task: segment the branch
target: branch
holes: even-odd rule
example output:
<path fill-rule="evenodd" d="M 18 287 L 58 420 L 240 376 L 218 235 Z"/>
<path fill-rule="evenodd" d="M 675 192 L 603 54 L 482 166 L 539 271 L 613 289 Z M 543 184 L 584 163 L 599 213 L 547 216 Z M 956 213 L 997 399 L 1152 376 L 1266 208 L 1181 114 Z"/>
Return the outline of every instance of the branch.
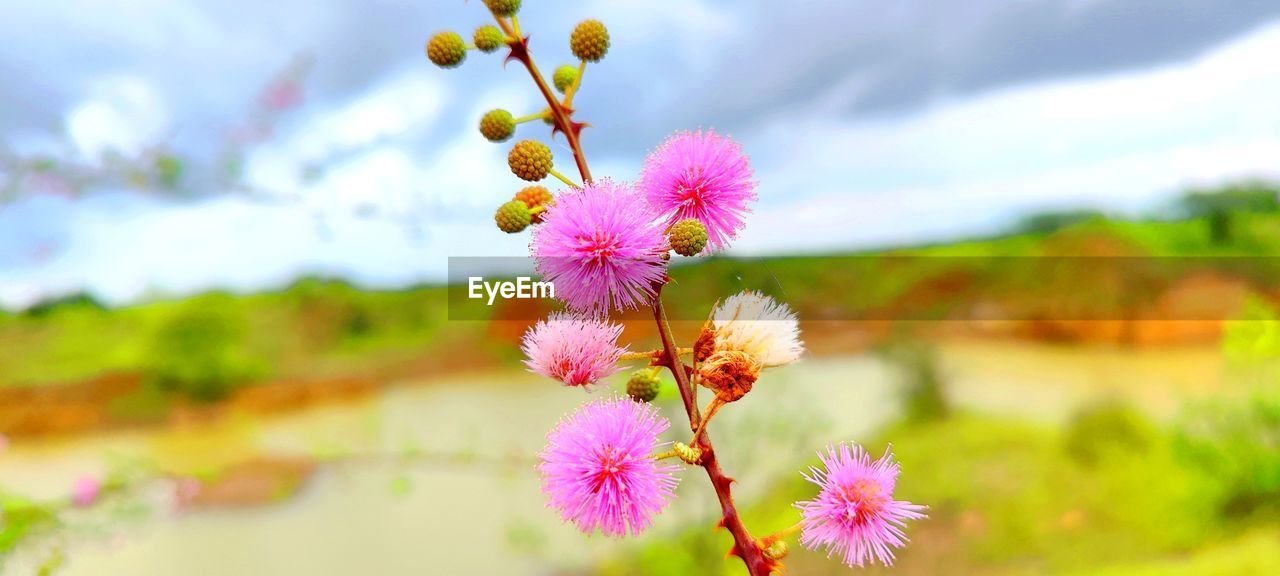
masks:
<path fill-rule="evenodd" d="M 719 525 L 727 529 L 733 537 L 735 544 L 729 554 L 741 557 L 751 576 L 768 576 L 777 565 L 776 561 L 766 558 L 758 544 L 742 522 L 732 498 L 731 484 L 735 481 L 726 475 L 720 467 L 709 435 L 704 431 L 696 441 L 696 447 L 700 449 L 703 455 L 699 464 L 706 472 L 717 495 L 722 511 L 722 518 Z M 661 299 L 661 284 L 655 291 L 652 308 L 666 358 L 666 365 L 675 378 L 690 421 L 691 431 L 698 428 L 699 416 L 692 389 L 674 341 Z"/>
<path fill-rule="evenodd" d="M 546 101 L 556 126 L 556 130 L 564 134 L 568 145 L 573 154 L 576 165 L 584 184 L 590 183 L 592 179 L 585 155 L 580 145 L 579 134 L 585 124 L 576 123 L 571 120 L 572 110 L 561 103 L 556 97 L 538 69 L 528 50 L 528 36 L 520 36 L 506 20 L 496 15 L 494 16 L 504 33 L 513 38 L 509 43 L 510 53 L 506 60 L 518 60 L 524 65 Z"/>

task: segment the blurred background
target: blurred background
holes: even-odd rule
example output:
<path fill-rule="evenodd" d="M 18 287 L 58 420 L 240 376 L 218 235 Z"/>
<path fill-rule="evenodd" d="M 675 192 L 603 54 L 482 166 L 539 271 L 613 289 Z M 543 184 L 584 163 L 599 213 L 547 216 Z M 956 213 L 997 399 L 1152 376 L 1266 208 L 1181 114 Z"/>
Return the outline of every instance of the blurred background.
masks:
<path fill-rule="evenodd" d="M 1242 0 L 979 0 L 958 2 L 526 0 L 519 21 L 544 72 L 571 60 L 567 34 L 583 18 L 601 18 L 613 37 L 608 58 L 588 69 L 576 104 L 594 174 L 632 180 L 646 153 L 674 129 L 712 128 L 735 137 L 751 156 L 761 198 L 741 238 L 728 253 L 680 265 L 668 293 L 680 342 L 691 341 L 714 300 L 744 289 L 764 290 L 798 309 L 809 354 L 800 363 L 768 373 L 748 399 L 725 410 L 711 428 L 751 530 L 764 535 L 799 519 L 791 503 L 814 494 L 800 474 L 825 444 L 854 439 L 878 454 L 891 442 L 904 468 L 897 496 L 932 507 L 894 568 L 867 571 L 912 574 L 1280 574 L 1280 277 L 1273 272 L 1280 245 L 1280 2 Z M 440 71 L 422 56 L 425 39 L 446 28 L 466 36 L 489 19 L 481 1 L 46 0 L 9 2 L 0 23 L 0 267 L 0 574 L 740 574 L 705 478 L 686 471 L 675 502 L 640 539 L 585 538 L 545 506 L 533 465 L 547 429 L 587 397 L 524 372 L 517 340 L 548 303 L 502 304 L 456 315 L 447 298 L 447 258 L 524 256 L 528 237 L 494 230 L 492 211 L 522 186 L 475 127 L 482 112 L 500 106 L 520 116 L 543 108 L 524 71 L 473 50 L 459 70 Z M 792 574 L 845 574 L 841 564 L 793 545 Z M 626 339 L 639 351 L 657 343 L 645 322 L 628 320 Z M 567 166 L 569 151 L 534 122 L 518 135 L 546 141 Z M 674 421 L 682 416 L 670 381 L 657 401 Z M 620 390 L 626 372 L 590 394 Z"/>

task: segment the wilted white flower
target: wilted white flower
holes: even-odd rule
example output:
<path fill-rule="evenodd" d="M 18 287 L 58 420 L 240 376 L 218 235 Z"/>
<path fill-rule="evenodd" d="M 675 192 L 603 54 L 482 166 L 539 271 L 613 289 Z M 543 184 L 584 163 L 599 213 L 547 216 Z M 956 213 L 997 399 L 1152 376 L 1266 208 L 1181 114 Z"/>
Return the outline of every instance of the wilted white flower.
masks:
<path fill-rule="evenodd" d="M 805 349 L 799 338 L 798 320 L 787 305 L 775 301 L 770 297 L 755 291 L 745 291 L 728 298 L 713 310 L 709 324 L 714 340 L 714 352 L 738 351 L 748 354 L 764 367 L 785 365 L 798 359 Z"/>

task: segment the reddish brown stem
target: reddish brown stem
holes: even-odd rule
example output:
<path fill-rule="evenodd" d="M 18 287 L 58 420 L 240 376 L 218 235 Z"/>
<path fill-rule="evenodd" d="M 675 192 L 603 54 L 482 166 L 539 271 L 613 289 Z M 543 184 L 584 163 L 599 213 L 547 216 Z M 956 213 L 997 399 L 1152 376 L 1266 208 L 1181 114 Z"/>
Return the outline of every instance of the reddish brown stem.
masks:
<path fill-rule="evenodd" d="M 509 43 L 510 53 L 508 58 L 518 60 L 524 65 L 545 99 L 554 121 L 560 132 L 564 134 L 568 145 L 572 152 L 576 165 L 584 184 L 590 183 L 592 179 L 585 155 L 580 145 L 579 132 L 581 125 L 575 125 L 571 119 L 571 110 L 566 108 L 556 97 L 536 66 L 528 50 L 528 37 L 519 37 L 505 19 L 495 15 L 496 20 L 505 33 L 514 39 Z"/>
<path fill-rule="evenodd" d="M 695 443 L 702 452 L 701 466 L 706 472 L 717 495 L 722 511 L 721 525 L 729 531 L 735 543 L 732 553 L 742 558 L 750 576 L 768 576 L 776 565 L 773 561 L 765 558 L 761 549 L 740 518 L 732 497 L 731 486 L 733 479 L 728 477 L 720 467 L 709 434 L 704 432 Z M 698 429 L 699 417 L 691 386 L 679 357 L 661 299 L 661 285 L 655 291 L 652 307 L 667 363 L 676 381 L 690 421 L 691 430 Z"/>

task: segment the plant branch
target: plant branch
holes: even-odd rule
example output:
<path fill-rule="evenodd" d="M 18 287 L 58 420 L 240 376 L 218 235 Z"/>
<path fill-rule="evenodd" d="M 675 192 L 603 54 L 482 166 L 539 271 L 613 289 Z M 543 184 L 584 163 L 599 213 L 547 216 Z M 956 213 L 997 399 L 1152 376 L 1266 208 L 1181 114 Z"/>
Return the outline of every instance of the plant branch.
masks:
<path fill-rule="evenodd" d="M 493 15 L 505 34 L 513 38 L 509 43 L 510 53 L 508 60 L 513 59 L 518 60 L 523 64 L 546 101 L 557 129 L 564 134 L 568 145 L 572 152 L 576 165 L 584 184 L 592 182 L 590 171 L 583 151 L 580 144 L 579 132 L 583 125 L 574 123 L 571 119 L 572 109 L 561 103 L 543 77 L 528 50 L 528 36 L 521 36 L 505 18 Z"/>
<path fill-rule="evenodd" d="M 766 558 L 758 543 L 750 534 L 738 513 L 731 494 L 731 485 L 734 480 L 726 475 L 720 467 L 709 434 L 701 433 L 696 441 L 696 447 L 702 451 L 701 465 L 706 472 L 715 491 L 722 510 L 721 525 L 731 533 L 735 543 L 731 553 L 740 557 L 746 566 L 750 576 L 768 576 L 776 566 L 775 561 Z M 661 284 L 655 290 L 652 308 L 666 358 L 666 364 L 675 378 L 690 421 L 691 430 L 698 430 L 700 418 L 689 380 L 679 356 L 679 350 L 674 341 L 661 299 Z"/>

